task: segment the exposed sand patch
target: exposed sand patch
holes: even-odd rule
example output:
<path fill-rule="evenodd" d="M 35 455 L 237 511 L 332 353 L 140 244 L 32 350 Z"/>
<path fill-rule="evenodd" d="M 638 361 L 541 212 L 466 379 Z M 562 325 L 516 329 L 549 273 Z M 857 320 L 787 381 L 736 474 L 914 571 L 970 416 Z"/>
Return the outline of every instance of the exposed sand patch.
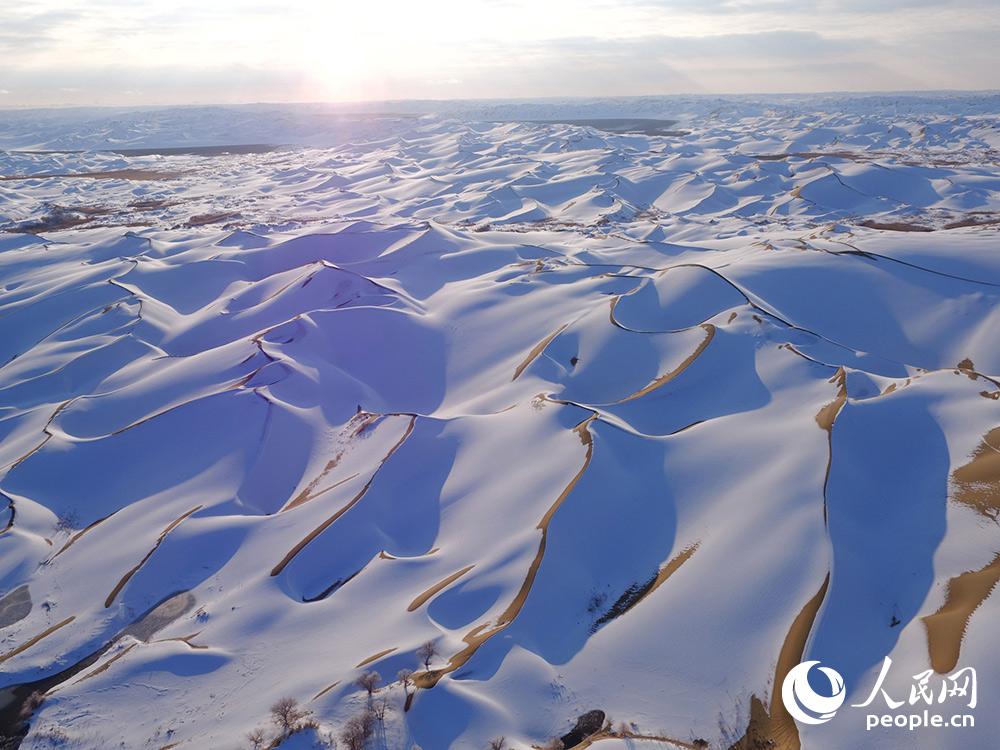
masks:
<path fill-rule="evenodd" d="M 223 212 L 213 212 L 191 216 L 184 225 L 186 228 L 193 228 L 231 221 L 242 217 L 238 212 Z"/>
<path fill-rule="evenodd" d="M 845 404 L 847 400 L 846 373 L 841 366 L 828 382 L 837 383 L 838 391 L 833 401 L 821 408 L 815 417 L 816 421 L 820 428 L 827 432 L 828 454 L 824 475 L 823 488 L 823 511 L 824 523 L 828 522 L 827 500 L 826 495 L 833 459 L 832 431 L 837 417 Z"/>
<path fill-rule="evenodd" d="M 781 686 L 790 669 L 801 662 L 807 640 L 829 585 L 828 573 L 820 589 L 805 605 L 793 621 L 780 650 L 775 672 L 770 707 L 765 707 L 762 701 L 754 695 L 751 699 L 750 719 L 745 735 L 728 750 L 760 750 L 767 747 L 776 750 L 800 750 L 800 741 L 796 724 L 786 710 L 781 697 Z"/>
<path fill-rule="evenodd" d="M 182 201 L 177 200 L 157 199 L 138 199 L 129 203 L 129 207 L 136 210 L 145 211 L 157 210 L 173 206 L 180 205 Z"/>
<path fill-rule="evenodd" d="M 946 230 L 970 227 L 989 226 L 1000 224 L 1000 218 L 967 218 L 945 224 L 943 228 Z"/>
<path fill-rule="evenodd" d="M 100 217 L 108 216 L 114 213 L 113 209 L 100 206 L 78 206 L 68 207 L 52 205 L 48 213 L 39 219 L 8 227 L 5 231 L 34 234 L 38 233 L 64 230 L 91 223 Z"/>
<path fill-rule="evenodd" d="M 859 225 L 871 229 L 902 232 L 930 232 L 935 231 L 933 227 L 907 222 L 880 222 L 868 220 L 859 222 Z"/>
<path fill-rule="evenodd" d="M 928 647 L 932 667 L 936 673 L 947 674 L 957 666 L 962 642 L 968 623 L 976 609 L 990 596 L 1000 578 L 1000 552 L 981 570 L 965 572 L 951 579 L 948 583 L 946 601 L 936 613 L 922 618 L 927 631 Z"/>
<path fill-rule="evenodd" d="M 974 452 L 969 463 L 957 468 L 952 475 L 952 498 L 956 501 L 968 506 L 995 522 L 999 522 L 1000 510 L 1000 426 L 988 433 Z"/>
<path fill-rule="evenodd" d="M 837 369 L 837 371 L 833 377 L 829 382 L 838 384 L 838 392 L 834 400 L 820 409 L 815 417 L 816 421 L 820 428 L 828 432 L 832 431 L 836 417 L 840 412 L 846 402 L 847 397 L 846 382 L 846 373 L 842 367 Z"/>
<path fill-rule="evenodd" d="M 949 673 L 958 663 L 963 638 L 969 621 L 976 610 L 991 594 L 1000 578 L 1000 552 L 992 561 L 979 570 L 965 572 L 951 579 L 948 584 L 945 603 L 933 614 L 923 618 L 928 638 L 928 647 L 932 668 L 939 673 Z M 952 472 L 952 499 L 972 509 L 996 523 L 1000 523 L 1000 426 L 987 434 L 973 453 L 970 461 Z M 966 359 L 959 363 L 959 371 L 969 374 L 973 366 L 971 360 Z"/>

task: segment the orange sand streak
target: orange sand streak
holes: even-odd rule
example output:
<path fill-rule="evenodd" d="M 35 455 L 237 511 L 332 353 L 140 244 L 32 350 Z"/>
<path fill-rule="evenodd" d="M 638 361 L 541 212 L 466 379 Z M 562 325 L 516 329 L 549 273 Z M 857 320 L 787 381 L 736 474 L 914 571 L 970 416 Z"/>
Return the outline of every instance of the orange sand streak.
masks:
<path fill-rule="evenodd" d="M 56 553 L 51 559 L 52 561 L 74 544 L 76 541 L 86 533 L 105 521 L 115 514 L 113 513 L 93 522 L 80 531 L 74 534 Z"/>
<path fill-rule="evenodd" d="M 582 466 L 566 486 L 544 515 L 536 528 L 542 532 L 538 550 L 530 566 L 527 574 L 516 596 L 492 626 L 488 623 L 477 626 L 463 638 L 466 647 L 450 659 L 446 667 L 414 675 L 414 684 L 421 688 L 430 689 L 445 675 L 454 671 L 467 662 L 484 643 L 511 624 L 524 605 L 544 556 L 546 546 L 548 526 L 555 513 L 575 487 L 590 465 L 593 454 L 593 438 L 588 428 L 591 422 L 597 418 L 596 412 L 577 425 L 574 429 L 586 449 L 585 458 Z"/>
<path fill-rule="evenodd" d="M 115 662 L 124 656 L 135 647 L 138 643 L 132 643 L 117 654 L 109 659 L 103 664 L 82 677 L 76 682 L 81 682 L 97 675 L 105 671 Z"/>
<path fill-rule="evenodd" d="M 474 563 L 450 575 L 432 586 L 414 599 L 408 607 L 409 612 L 416 610 L 432 597 L 452 583 L 460 578 L 474 568 Z"/>
<path fill-rule="evenodd" d="M 392 647 L 372 655 L 363 660 L 354 667 L 356 668 L 361 668 L 397 650 L 399 647 Z"/>
<path fill-rule="evenodd" d="M 75 620 L 75 616 L 70 616 L 56 625 L 52 626 L 41 633 L 33 637 L 20 646 L 0 656 L 0 664 L 25 651 L 33 646 L 46 637 Z"/>
<path fill-rule="evenodd" d="M 162 543 L 170 532 L 180 524 L 180 523 L 204 506 L 198 505 L 173 521 L 161 532 L 156 542 L 139 563 L 127 572 L 120 580 L 108 596 L 105 602 L 105 608 L 109 608 L 114 600 L 130 579 L 148 560 Z"/>
<path fill-rule="evenodd" d="M 365 495 L 381 468 L 388 460 L 402 445 L 412 432 L 414 428 L 416 417 L 411 415 L 409 423 L 402 437 L 393 446 L 382 460 L 362 489 L 346 504 L 312 531 L 291 549 L 271 571 L 272 577 L 280 574 L 283 570 L 306 546 L 355 505 Z"/>
<path fill-rule="evenodd" d="M 513 376 L 512 381 L 517 380 L 523 372 L 544 350 L 551 342 L 556 337 L 566 329 L 569 324 L 564 324 L 536 344 L 531 350 L 525 359 L 518 365 Z"/>
<path fill-rule="evenodd" d="M 755 750 L 766 747 L 775 750 L 800 750 L 800 741 L 796 724 L 784 707 L 780 693 L 782 682 L 792 667 L 801 661 L 807 640 L 829 585 L 828 573 L 820 589 L 806 604 L 793 621 L 780 650 L 775 672 L 773 692 L 768 711 L 756 696 L 752 697 L 750 721 L 745 735 L 732 746 L 729 750 Z"/>
<path fill-rule="evenodd" d="M 624 403 L 641 397 L 663 386 L 685 371 L 707 347 L 714 337 L 717 328 L 711 324 L 703 324 L 699 326 L 707 332 L 706 337 L 690 355 L 676 368 L 660 376 L 640 390 L 614 403 Z"/>
<path fill-rule="evenodd" d="M 337 681 L 324 688 L 315 695 L 311 700 L 315 701 L 333 689 L 340 684 L 340 681 Z"/>

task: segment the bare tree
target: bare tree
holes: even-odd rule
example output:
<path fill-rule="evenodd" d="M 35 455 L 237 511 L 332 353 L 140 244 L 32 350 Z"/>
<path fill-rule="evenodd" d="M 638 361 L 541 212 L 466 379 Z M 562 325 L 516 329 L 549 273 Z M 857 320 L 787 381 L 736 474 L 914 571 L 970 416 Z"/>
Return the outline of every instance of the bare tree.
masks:
<path fill-rule="evenodd" d="M 371 703 L 373 694 L 381 681 L 381 675 L 376 671 L 366 671 L 356 679 L 356 685 L 367 692 L 369 704 Z"/>
<path fill-rule="evenodd" d="M 255 728 L 253 731 L 249 732 L 246 736 L 247 741 L 249 742 L 252 750 L 261 750 L 264 748 L 267 741 L 264 731 L 260 728 Z"/>
<path fill-rule="evenodd" d="M 283 734 L 287 735 L 302 728 L 302 721 L 310 715 L 309 711 L 301 709 L 296 698 L 285 697 L 280 699 L 271 706 L 272 721 Z"/>
<path fill-rule="evenodd" d="M 404 694 L 404 712 L 409 711 L 415 690 L 415 686 L 412 677 L 414 671 L 404 668 L 396 674 L 402 686 Z"/>
<path fill-rule="evenodd" d="M 430 663 L 438 653 L 437 646 L 433 640 L 428 640 L 419 647 L 416 653 L 424 665 L 426 670 L 430 671 Z"/>
<path fill-rule="evenodd" d="M 397 674 L 398 679 L 402 686 L 404 692 L 404 696 L 408 697 L 410 693 L 410 689 L 413 685 L 412 675 L 413 671 L 409 669 L 405 668 L 400 670 Z"/>
<path fill-rule="evenodd" d="M 341 738 L 349 750 L 363 750 L 374 731 L 375 719 L 373 712 L 367 709 L 365 711 L 350 718 L 345 724 L 341 734 Z"/>
<path fill-rule="evenodd" d="M 506 746 L 506 740 L 504 736 L 500 736 L 489 741 L 488 746 L 489 750 L 505 750 Z"/>

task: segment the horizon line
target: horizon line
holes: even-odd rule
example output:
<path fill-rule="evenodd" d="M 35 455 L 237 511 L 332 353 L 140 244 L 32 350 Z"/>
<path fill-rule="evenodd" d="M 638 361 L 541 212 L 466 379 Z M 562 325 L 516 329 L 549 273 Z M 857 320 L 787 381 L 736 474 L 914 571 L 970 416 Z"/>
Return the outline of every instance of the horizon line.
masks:
<path fill-rule="evenodd" d="M 498 103 L 566 101 L 629 100 L 683 98 L 748 98 L 849 96 L 858 98 L 891 95 L 899 96 L 958 95 L 1000 95 L 1000 88 L 978 89 L 882 89 L 762 92 L 685 92 L 617 95 L 609 94 L 586 95 L 513 97 L 400 98 L 336 100 L 297 100 L 219 101 L 128 104 L 10 104 L 0 103 L 0 111 L 17 111 L 67 109 L 145 109 L 197 107 L 241 107 L 264 106 L 348 106 L 404 103 Z"/>

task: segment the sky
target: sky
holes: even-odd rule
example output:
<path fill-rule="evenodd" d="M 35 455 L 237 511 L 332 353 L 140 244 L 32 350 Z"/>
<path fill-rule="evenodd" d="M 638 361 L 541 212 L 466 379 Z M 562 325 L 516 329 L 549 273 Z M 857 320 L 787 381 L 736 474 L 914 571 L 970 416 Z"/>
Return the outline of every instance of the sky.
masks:
<path fill-rule="evenodd" d="M 0 106 L 181 104 L 196 103 L 654 95 L 667 94 L 974 89 L 1000 89 L 1000 0 L 371 0 L 311 2 L 260 0 L 202 0 L 198 3 L 163 0 L 0 0 Z"/>

